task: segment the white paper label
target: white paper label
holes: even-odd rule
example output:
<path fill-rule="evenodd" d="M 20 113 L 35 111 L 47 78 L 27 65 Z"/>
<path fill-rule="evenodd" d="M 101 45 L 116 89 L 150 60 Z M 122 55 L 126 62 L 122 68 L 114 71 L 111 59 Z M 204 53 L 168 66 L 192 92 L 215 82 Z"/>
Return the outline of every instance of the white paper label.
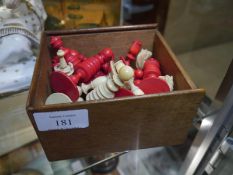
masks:
<path fill-rule="evenodd" d="M 83 109 L 81 110 L 73 110 L 65 111 L 45 112 L 38 112 L 33 114 L 35 121 L 39 131 L 58 130 L 68 129 L 79 128 L 86 128 L 89 126 L 88 111 L 89 110 Z"/>

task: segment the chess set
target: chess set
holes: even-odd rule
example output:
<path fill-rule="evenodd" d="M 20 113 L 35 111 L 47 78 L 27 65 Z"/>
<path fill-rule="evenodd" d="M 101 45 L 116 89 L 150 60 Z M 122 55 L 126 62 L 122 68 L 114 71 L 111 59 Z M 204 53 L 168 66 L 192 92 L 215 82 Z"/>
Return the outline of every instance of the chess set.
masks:
<path fill-rule="evenodd" d="M 50 36 L 50 46 L 55 54 L 51 60 L 53 70 L 50 76 L 50 84 L 53 91 L 54 92 L 47 97 L 45 104 L 52 104 L 77 102 L 106 99 L 140 95 L 162 93 L 173 91 L 174 84 L 172 76 L 168 75 L 162 76 L 160 68 L 160 64 L 158 60 L 152 57 L 152 52 L 142 47 L 143 43 L 139 40 L 133 41 L 128 50 L 125 56 L 120 56 L 117 60 L 111 48 L 104 48 L 95 55 L 88 58 L 79 52 L 79 51 L 66 48 L 60 36 Z"/>
<path fill-rule="evenodd" d="M 204 95 L 204 90 L 196 87 L 186 73 L 162 36 L 156 29 L 157 25 L 149 25 L 127 26 L 92 29 L 84 29 L 65 31 L 45 31 L 42 35 L 40 53 L 37 60 L 27 103 L 27 112 L 34 128 L 39 138 L 47 157 L 50 161 L 74 158 L 129 150 L 142 149 L 160 146 L 178 145 L 184 142 L 187 132 L 192 124 L 192 119 L 196 114 L 196 110 Z"/>

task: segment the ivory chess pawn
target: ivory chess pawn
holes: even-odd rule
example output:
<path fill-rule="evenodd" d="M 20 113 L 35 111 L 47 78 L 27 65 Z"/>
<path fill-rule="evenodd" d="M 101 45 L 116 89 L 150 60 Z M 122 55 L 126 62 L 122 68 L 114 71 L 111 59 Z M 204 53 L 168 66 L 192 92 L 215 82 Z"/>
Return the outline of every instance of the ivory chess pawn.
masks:
<path fill-rule="evenodd" d="M 117 86 L 122 87 L 124 86 L 124 84 L 119 78 L 118 73 L 116 68 L 120 69 L 123 65 L 124 66 L 123 62 L 120 60 L 118 61 L 114 64 L 113 61 L 110 61 L 111 73 L 112 74 L 110 74 L 114 82 Z"/>
<path fill-rule="evenodd" d="M 73 64 L 72 63 L 68 63 L 68 65 L 64 57 L 65 52 L 62 50 L 58 50 L 57 55 L 59 58 L 59 63 L 54 66 L 54 70 L 57 71 L 63 72 L 64 73 L 68 75 L 68 76 L 72 74 L 73 74 L 74 70 L 73 68 Z"/>
<path fill-rule="evenodd" d="M 159 78 L 166 81 L 170 89 L 170 91 L 173 91 L 174 87 L 174 85 L 173 76 L 166 75 L 165 76 L 161 76 L 157 77 Z"/>
<path fill-rule="evenodd" d="M 152 52 L 146 49 L 141 49 L 141 50 L 138 54 L 136 58 L 136 67 L 140 69 L 143 69 L 145 61 L 147 60 L 152 56 Z"/>
<path fill-rule="evenodd" d="M 93 89 L 103 83 L 106 83 L 107 79 L 107 77 L 105 76 L 102 76 L 98 77 L 92 81 L 88 84 L 82 83 L 81 86 L 82 91 L 86 94 L 87 94 L 90 89 Z"/>
<path fill-rule="evenodd" d="M 136 86 L 134 84 L 134 71 L 130 66 L 124 65 L 126 66 L 121 67 L 119 71 L 119 78 L 123 81 L 127 83 L 129 85 L 130 89 L 134 95 L 142 95 L 144 94 L 142 90 Z"/>

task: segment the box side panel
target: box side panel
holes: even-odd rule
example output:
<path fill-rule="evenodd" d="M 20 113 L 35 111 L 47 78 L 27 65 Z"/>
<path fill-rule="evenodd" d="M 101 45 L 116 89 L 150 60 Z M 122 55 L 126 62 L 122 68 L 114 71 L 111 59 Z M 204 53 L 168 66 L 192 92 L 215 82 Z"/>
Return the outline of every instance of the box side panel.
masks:
<path fill-rule="evenodd" d="M 197 108 L 203 96 L 203 92 L 198 90 L 193 92 L 187 91 L 182 93 L 158 96 L 147 96 L 144 98 L 113 101 L 105 103 L 96 103 L 77 105 L 76 109 L 88 109 L 89 117 L 89 127 L 84 129 L 75 129 L 51 131 L 37 132 L 47 155 L 50 160 L 55 160 L 64 159 L 87 156 L 105 153 L 159 146 L 164 146 L 180 144 L 184 141 L 187 131 L 190 127 Z M 61 108 L 58 110 L 68 110 L 65 108 Z"/>
<path fill-rule="evenodd" d="M 173 75 L 174 81 L 174 89 L 177 90 L 192 89 L 196 89 L 196 87 L 188 75 L 184 70 L 182 66 L 179 62 L 175 55 L 170 48 L 163 37 L 161 35 L 159 32 L 156 32 L 155 39 L 154 49 L 156 57 L 158 58 L 161 64 L 161 69 L 164 74 Z"/>
<path fill-rule="evenodd" d="M 117 58 L 120 56 L 126 56 L 126 55 L 131 44 L 134 40 L 141 40 L 143 43 L 143 48 L 148 48 L 146 49 L 152 50 L 153 46 L 153 41 L 155 33 L 155 29 L 149 29 L 145 30 L 123 31 L 119 31 L 108 33 L 94 33 L 84 34 L 66 35 L 62 36 L 62 39 L 64 43 L 64 46 L 70 48 L 77 50 L 82 53 L 88 57 L 89 57 L 96 54 L 101 50 L 106 47 L 108 47 L 112 49 L 115 56 Z"/>

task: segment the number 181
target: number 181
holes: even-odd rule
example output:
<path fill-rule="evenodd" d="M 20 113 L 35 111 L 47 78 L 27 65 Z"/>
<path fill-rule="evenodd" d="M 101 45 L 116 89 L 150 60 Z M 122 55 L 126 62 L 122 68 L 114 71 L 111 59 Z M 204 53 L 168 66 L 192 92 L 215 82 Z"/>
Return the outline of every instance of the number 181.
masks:
<path fill-rule="evenodd" d="M 70 119 L 65 119 L 67 120 L 63 119 L 65 120 L 56 120 L 56 125 L 59 126 L 69 126 L 67 125 L 71 126 L 72 124 Z"/>

